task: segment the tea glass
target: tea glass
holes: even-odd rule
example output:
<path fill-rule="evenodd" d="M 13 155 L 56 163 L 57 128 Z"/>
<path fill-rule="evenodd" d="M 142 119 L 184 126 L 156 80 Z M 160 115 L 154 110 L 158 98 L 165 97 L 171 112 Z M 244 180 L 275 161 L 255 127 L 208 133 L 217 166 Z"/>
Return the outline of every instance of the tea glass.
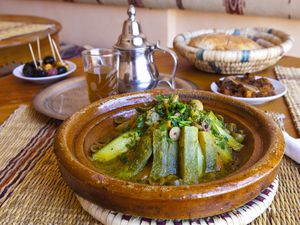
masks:
<path fill-rule="evenodd" d="M 118 94 L 118 89 L 119 67 L 119 59 L 120 55 L 119 51 L 113 49 L 95 48 L 93 49 L 89 49 L 82 52 L 83 67 L 87 84 L 87 89 L 90 102 L 93 102 L 106 97 L 113 95 Z"/>

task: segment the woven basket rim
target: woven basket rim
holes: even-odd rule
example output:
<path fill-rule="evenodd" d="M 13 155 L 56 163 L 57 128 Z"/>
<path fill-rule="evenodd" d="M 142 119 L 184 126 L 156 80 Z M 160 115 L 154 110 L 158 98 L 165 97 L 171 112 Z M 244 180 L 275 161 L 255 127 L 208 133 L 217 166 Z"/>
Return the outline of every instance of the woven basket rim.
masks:
<path fill-rule="evenodd" d="M 217 62 L 222 60 L 218 59 L 217 55 L 222 55 L 222 57 L 227 57 L 226 62 L 236 62 L 241 61 L 243 56 L 243 52 L 246 52 L 252 55 L 251 60 L 248 61 L 263 61 L 267 59 L 275 58 L 283 56 L 292 46 L 294 41 L 292 36 L 283 31 L 271 28 L 265 27 L 255 27 L 253 28 L 244 28 L 236 29 L 238 28 L 220 29 L 202 29 L 190 32 L 185 32 L 177 35 L 174 39 L 173 44 L 174 48 L 182 54 L 185 55 L 185 53 L 194 54 L 196 55 L 193 58 L 200 61 L 213 61 Z M 246 32 L 250 31 L 258 33 L 263 33 L 273 35 L 279 38 L 282 42 L 277 45 L 269 47 L 263 47 L 262 49 L 248 50 L 212 50 L 193 47 L 187 45 L 189 40 L 194 37 L 199 36 L 202 34 L 215 33 L 226 32 L 224 33 L 230 34 L 241 35 L 235 33 Z M 196 56 L 200 51 L 202 55 L 209 54 L 213 59 L 206 60 L 204 56 L 203 60 L 196 57 Z M 258 57 L 264 55 L 267 57 Z M 280 36 L 277 36 L 279 32 Z"/>

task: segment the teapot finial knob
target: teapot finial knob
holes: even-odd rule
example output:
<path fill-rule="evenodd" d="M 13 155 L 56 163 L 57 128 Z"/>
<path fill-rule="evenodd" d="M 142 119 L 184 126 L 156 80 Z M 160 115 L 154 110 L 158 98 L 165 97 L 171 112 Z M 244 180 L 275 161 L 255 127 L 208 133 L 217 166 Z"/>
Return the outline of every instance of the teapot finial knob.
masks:
<path fill-rule="evenodd" d="M 135 7 L 133 5 L 129 5 L 129 7 L 127 13 L 129 17 L 130 20 L 133 21 L 135 20 Z"/>

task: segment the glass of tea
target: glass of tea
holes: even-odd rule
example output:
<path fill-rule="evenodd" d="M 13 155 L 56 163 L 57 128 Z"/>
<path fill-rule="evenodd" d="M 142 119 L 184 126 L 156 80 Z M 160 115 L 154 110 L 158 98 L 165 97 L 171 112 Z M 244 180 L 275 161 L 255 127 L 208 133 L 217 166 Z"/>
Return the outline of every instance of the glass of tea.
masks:
<path fill-rule="evenodd" d="M 120 53 L 116 50 L 112 49 L 94 48 L 96 49 L 91 49 L 83 51 L 82 54 L 83 66 L 87 84 L 87 89 L 90 102 L 93 102 L 100 99 L 113 95 L 118 94 L 118 87 L 119 59 Z"/>

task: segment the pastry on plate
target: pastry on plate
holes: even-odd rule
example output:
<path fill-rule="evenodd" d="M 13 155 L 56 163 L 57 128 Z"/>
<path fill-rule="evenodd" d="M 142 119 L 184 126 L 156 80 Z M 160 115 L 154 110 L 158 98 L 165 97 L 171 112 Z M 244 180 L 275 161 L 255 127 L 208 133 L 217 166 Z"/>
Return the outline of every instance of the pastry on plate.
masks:
<path fill-rule="evenodd" d="M 192 47 L 205 49 L 206 50 L 251 50 L 260 49 L 262 48 L 259 44 L 252 40 L 243 36 L 235 35 L 230 35 L 222 33 L 214 33 L 212 34 L 206 34 L 202 35 L 192 38 L 188 45 Z"/>

